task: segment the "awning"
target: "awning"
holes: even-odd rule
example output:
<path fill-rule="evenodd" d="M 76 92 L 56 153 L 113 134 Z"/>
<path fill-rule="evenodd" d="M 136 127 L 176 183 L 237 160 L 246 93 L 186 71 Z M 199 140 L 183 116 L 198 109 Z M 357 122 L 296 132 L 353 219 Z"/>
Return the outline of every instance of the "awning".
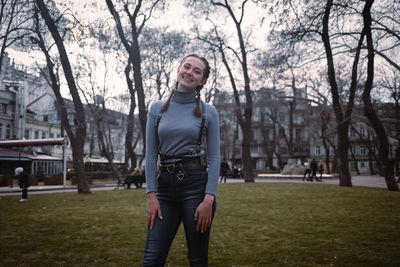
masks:
<path fill-rule="evenodd" d="M 14 140 L 0 141 L 0 147 L 19 147 L 34 146 L 38 146 L 57 145 L 63 145 L 67 142 L 62 138 L 50 138 L 48 139 L 40 139 L 20 140 Z"/>
<path fill-rule="evenodd" d="M 4 157 L 0 157 L 0 161 L 32 161 L 32 159 L 26 158 L 18 158 Z"/>

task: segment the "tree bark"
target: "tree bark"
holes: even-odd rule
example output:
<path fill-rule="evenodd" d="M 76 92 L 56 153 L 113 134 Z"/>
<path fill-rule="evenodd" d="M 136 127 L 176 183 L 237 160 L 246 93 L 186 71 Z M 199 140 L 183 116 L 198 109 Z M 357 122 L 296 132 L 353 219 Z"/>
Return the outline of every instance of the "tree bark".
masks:
<path fill-rule="evenodd" d="M 352 68 L 352 74 L 351 83 L 349 91 L 349 99 L 344 113 L 342 110 L 342 106 L 340 101 L 339 90 L 336 78 L 332 51 L 329 34 L 329 22 L 330 12 L 333 4 L 333 0 L 328 0 L 325 8 L 322 25 L 323 23 L 322 38 L 326 54 L 328 69 L 328 79 L 330 84 L 332 97 L 332 104 L 336 119 L 337 138 L 337 155 L 339 171 L 339 182 L 340 186 L 352 186 L 351 177 L 351 173 L 349 167 L 348 153 L 349 145 L 348 130 L 353 108 L 357 82 L 358 64 L 362 45 L 365 33 L 363 29 L 357 46 Z"/>
<path fill-rule="evenodd" d="M 84 144 L 86 137 L 86 122 L 84 109 L 75 82 L 68 56 L 64 45 L 54 20 L 49 13 L 49 11 L 43 0 L 36 0 L 36 4 L 40 11 L 40 13 L 44 20 L 56 44 L 60 57 L 65 76 L 69 89 L 69 91 L 73 99 L 74 109 L 74 117 L 75 129 L 74 134 L 70 135 L 69 136 L 72 148 L 73 160 L 75 171 L 78 181 L 78 193 L 90 193 L 90 187 L 85 173 L 83 156 L 84 154 Z M 67 130 L 69 123 L 65 124 Z"/>
<path fill-rule="evenodd" d="M 363 17 L 364 27 L 366 34 L 368 53 L 368 60 L 367 79 L 365 83 L 364 91 L 362 95 L 362 99 L 364 104 L 364 113 L 372 125 L 377 135 L 379 144 L 379 159 L 383 167 L 384 175 L 388 190 L 393 191 L 399 191 L 399 188 L 396 182 L 394 175 L 394 162 L 389 157 L 389 142 L 386 133 L 385 129 L 377 114 L 371 101 L 370 95 L 372 88 L 373 84 L 374 72 L 374 51 L 372 34 L 371 29 L 371 8 L 375 0 L 367 0 L 363 12 Z"/>

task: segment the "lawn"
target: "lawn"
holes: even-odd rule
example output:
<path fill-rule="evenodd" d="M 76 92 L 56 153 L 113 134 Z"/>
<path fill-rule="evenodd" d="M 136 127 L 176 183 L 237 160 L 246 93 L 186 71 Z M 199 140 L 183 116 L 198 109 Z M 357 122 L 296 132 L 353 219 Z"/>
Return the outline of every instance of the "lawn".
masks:
<path fill-rule="evenodd" d="M 310 184 L 270 183 L 241 184 L 223 184 L 219 186 L 217 198 L 217 211 L 213 225 L 210 246 L 210 266 L 400 266 L 400 193 L 382 189 L 358 187 L 346 188 L 335 185 Z M 146 234 L 145 223 L 145 189 L 127 190 L 97 191 L 89 195 L 79 195 L 75 193 L 66 193 L 30 195 L 27 203 L 18 203 L 19 196 L 0 197 L 0 216 L 0 266 L 140 266 Z M 186 258 L 186 245 L 181 227 L 172 245 L 167 262 L 169 266 L 188 266 Z"/>

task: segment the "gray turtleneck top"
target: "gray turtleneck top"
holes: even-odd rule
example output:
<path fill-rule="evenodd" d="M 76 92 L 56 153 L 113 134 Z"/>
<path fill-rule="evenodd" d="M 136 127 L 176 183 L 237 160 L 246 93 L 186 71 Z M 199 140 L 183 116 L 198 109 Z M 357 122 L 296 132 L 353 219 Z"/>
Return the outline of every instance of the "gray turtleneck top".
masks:
<path fill-rule="evenodd" d="M 162 115 L 158 129 L 160 153 L 166 155 L 176 155 L 191 152 L 200 157 L 200 154 L 195 153 L 195 149 L 199 134 L 202 119 L 195 116 L 193 111 L 196 105 L 196 95 L 195 91 L 179 91 L 175 89 L 168 108 Z M 207 193 L 215 195 L 218 182 L 220 162 L 219 124 L 217 111 L 212 105 L 205 103 L 201 107 L 206 116 L 201 149 L 204 150 L 203 143 L 205 136 L 207 141 L 207 154 L 208 178 L 205 193 Z M 155 133 L 157 116 L 160 112 L 163 101 L 157 101 L 151 105 L 148 115 L 146 131 L 146 163 L 145 167 L 147 192 L 157 192 L 157 186 L 156 175 L 158 156 L 157 137 Z"/>

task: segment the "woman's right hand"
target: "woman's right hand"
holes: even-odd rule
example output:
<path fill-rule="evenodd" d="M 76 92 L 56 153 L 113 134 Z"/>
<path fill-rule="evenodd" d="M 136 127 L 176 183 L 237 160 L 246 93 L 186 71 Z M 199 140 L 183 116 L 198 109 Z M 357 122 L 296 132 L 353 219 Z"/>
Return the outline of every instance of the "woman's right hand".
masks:
<path fill-rule="evenodd" d="M 161 221 L 163 219 L 160 206 L 155 192 L 149 192 L 147 195 L 147 227 L 151 229 L 150 230 L 153 228 L 156 216 L 158 216 Z"/>

